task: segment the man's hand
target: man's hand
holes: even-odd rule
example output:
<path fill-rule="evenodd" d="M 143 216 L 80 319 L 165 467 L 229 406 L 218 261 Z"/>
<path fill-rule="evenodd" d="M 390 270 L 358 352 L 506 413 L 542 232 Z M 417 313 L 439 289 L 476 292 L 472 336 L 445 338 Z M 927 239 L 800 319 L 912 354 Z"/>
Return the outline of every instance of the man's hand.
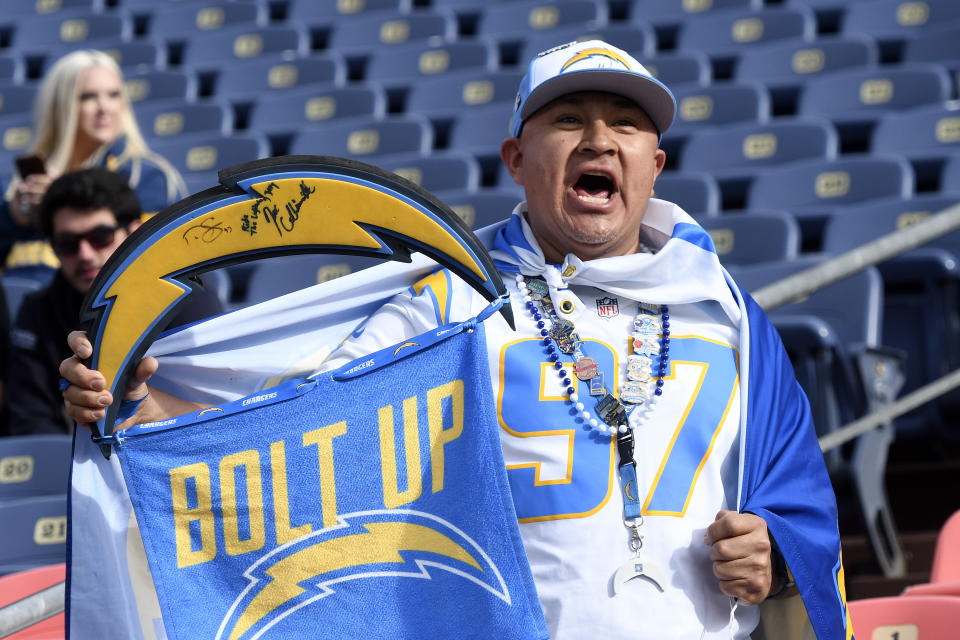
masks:
<path fill-rule="evenodd" d="M 105 408 L 113 403 L 113 396 L 106 389 L 105 377 L 98 371 L 90 369 L 84 365 L 82 360 L 92 355 L 92 346 L 84 332 L 74 331 L 69 334 L 68 343 L 74 355 L 61 362 L 59 370 L 61 376 L 71 383 L 62 393 L 67 411 L 70 418 L 81 424 L 93 422 L 105 416 Z M 137 400 L 145 397 L 150 391 L 146 382 L 157 370 L 158 364 L 155 358 L 147 357 L 140 361 L 129 383 L 123 400 Z M 142 412 L 139 408 L 134 418 Z"/>
<path fill-rule="evenodd" d="M 769 594 L 779 589 L 780 578 L 773 575 L 771 556 L 771 545 L 765 520 L 754 514 L 722 510 L 717 515 L 715 521 L 706 530 L 704 541 L 710 548 L 710 557 L 713 563 L 713 571 L 719 582 L 720 589 L 726 594 L 750 604 L 758 604 L 767 598 Z"/>

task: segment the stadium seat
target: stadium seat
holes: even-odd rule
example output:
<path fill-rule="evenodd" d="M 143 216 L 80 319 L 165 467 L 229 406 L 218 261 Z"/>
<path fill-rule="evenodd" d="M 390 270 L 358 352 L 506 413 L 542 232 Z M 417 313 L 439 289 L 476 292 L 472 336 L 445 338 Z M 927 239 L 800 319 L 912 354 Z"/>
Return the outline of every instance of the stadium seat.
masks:
<path fill-rule="evenodd" d="M 132 28 L 125 16 L 114 13 L 78 13 L 70 12 L 64 14 L 40 15 L 18 20 L 12 38 L 11 51 L 22 52 L 30 54 L 43 54 L 48 47 L 63 45 L 69 45 L 76 48 L 87 47 L 96 48 L 101 41 L 128 40 L 132 34 Z"/>
<path fill-rule="evenodd" d="M 720 190 L 715 179 L 708 174 L 697 172 L 681 172 L 667 171 L 660 174 L 654 185 L 654 197 L 672 202 L 676 204 L 692 215 L 716 215 L 720 209 Z"/>
<path fill-rule="evenodd" d="M 521 0 L 517 2 L 484 4 L 478 18 L 476 30 L 478 35 L 496 38 L 500 41 L 522 41 L 534 33 L 541 33 L 565 27 L 575 27 L 587 32 L 606 26 L 608 19 L 607 3 L 594 0 L 557 0 L 553 2 L 547 2 L 540 0 Z"/>
<path fill-rule="evenodd" d="M 810 42 L 794 42 L 774 43 L 760 47 L 745 49 L 740 53 L 735 69 L 735 75 L 737 79 L 760 81 L 771 88 L 790 87 L 799 87 L 810 79 L 842 69 L 874 66 L 878 61 L 878 50 L 874 39 L 864 35 L 852 35 L 844 37 L 823 37 Z"/>
<path fill-rule="evenodd" d="M 221 67 L 260 58 L 276 59 L 281 56 L 289 58 L 306 55 L 309 47 L 309 40 L 303 30 L 299 28 L 276 26 L 225 29 L 192 37 L 184 44 L 182 64 L 185 68 L 207 72 L 215 72 Z"/>
<path fill-rule="evenodd" d="M 482 162 L 494 163 L 500 165 L 500 147 L 504 139 L 510 135 L 509 124 L 513 104 L 488 107 L 467 111 L 458 115 L 451 125 L 449 136 L 449 149 L 472 153 L 480 158 Z"/>
<path fill-rule="evenodd" d="M 723 265 L 747 264 L 788 260 L 796 258 L 799 250 L 800 240 L 799 228 L 795 220 L 788 213 L 779 211 L 701 217 L 698 220 L 711 236 L 718 255 Z"/>
<path fill-rule="evenodd" d="M 915 2 L 902 0 L 875 0 L 871 2 L 861 2 L 851 3 L 845 13 L 842 23 L 842 33 L 866 33 L 880 40 L 901 40 L 925 35 L 928 30 L 956 21 L 960 21 L 960 4 L 952 0 L 923 0 Z"/>
<path fill-rule="evenodd" d="M 454 13 L 441 9 L 432 9 L 412 13 L 385 11 L 373 12 L 345 20 L 340 20 L 331 26 L 327 44 L 327 48 L 349 57 L 365 57 L 374 50 L 418 43 L 448 42 L 456 39 L 457 25 Z"/>
<path fill-rule="evenodd" d="M 373 81 L 387 86 L 400 85 L 409 85 L 430 79 L 460 72 L 493 72 L 498 68 L 499 56 L 497 48 L 487 41 L 461 41 L 438 44 L 418 44 L 402 47 L 374 50 L 366 64 L 364 75 L 365 81 Z"/>
<path fill-rule="evenodd" d="M 945 157 L 960 151 L 960 105 L 952 101 L 932 106 L 915 108 L 901 112 L 885 114 L 879 119 L 872 133 L 870 151 L 880 153 L 896 153 L 908 156 Z"/>
<path fill-rule="evenodd" d="M 739 83 L 715 84 L 703 87 L 691 86 L 678 87 L 673 90 L 677 103 L 677 114 L 673 124 L 665 137 L 683 134 L 687 135 L 696 128 L 745 122 L 766 122 L 770 116 L 770 98 L 767 89 L 758 83 Z"/>
<path fill-rule="evenodd" d="M 754 10 L 712 12 L 690 17 L 681 25 L 677 40 L 677 49 L 682 50 L 701 50 L 713 58 L 734 57 L 745 49 L 777 41 L 793 39 L 809 41 L 814 39 L 816 32 L 816 24 L 813 12 L 804 7 L 783 7 Z"/>
<path fill-rule="evenodd" d="M 684 146 L 679 168 L 686 171 L 706 171 L 719 178 L 739 177 L 754 174 L 758 169 L 805 159 L 834 159 L 838 150 L 838 137 L 832 125 L 827 121 L 811 119 L 778 119 L 765 123 L 752 123 L 697 130 L 690 133 Z"/>
<path fill-rule="evenodd" d="M 943 193 L 960 193 L 960 154 L 952 154 L 945 159 L 939 179 L 939 191 Z"/>
<path fill-rule="evenodd" d="M 215 80 L 214 95 L 228 100 L 234 103 L 247 103 L 269 98 L 276 93 L 305 88 L 326 86 L 333 87 L 345 85 L 348 70 L 342 57 L 334 52 L 325 52 L 323 55 L 288 59 L 279 58 L 256 59 L 237 61 L 218 70 Z"/>
<path fill-rule="evenodd" d="M 709 58 L 704 53 L 697 51 L 663 53 L 646 57 L 635 51 L 630 51 L 643 65 L 651 75 L 672 89 L 679 86 L 688 84 L 702 86 L 710 85 L 712 78 L 712 70 Z"/>
<path fill-rule="evenodd" d="M 12 171 L 14 157 L 27 151 L 32 143 L 33 133 L 33 119 L 31 113 L 19 113 L 6 116 L 0 116 L 0 165 Z"/>
<path fill-rule="evenodd" d="M 927 596 L 905 597 L 879 597 L 848 601 L 847 605 L 850 619 L 858 637 L 870 639 L 891 638 L 916 638 L 924 640 L 949 640 L 956 637 L 956 631 L 960 624 L 960 598 L 945 596 Z"/>
<path fill-rule="evenodd" d="M 426 154 L 431 151 L 433 143 L 433 128 L 425 117 L 416 114 L 382 119 L 370 118 L 353 118 L 349 120 L 333 122 L 302 129 L 291 142 L 290 154 L 318 154 L 364 160 L 371 157 L 393 154 Z"/>
<path fill-rule="evenodd" d="M 910 65 L 846 70 L 811 79 L 803 86 L 798 105 L 798 114 L 824 116 L 836 122 L 851 121 L 875 121 L 886 112 L 942 102 L 950 98 L 951 82 L 948 72 L 940 65 L 916 63 Z"/>
<path fill-rule="evenodd" d="M 5 0 L 3 9 L 4 17 L 21 19 L 36 16 L 46 16 L 51 14 L 67 12 L 72 13 L 88 13 L 101 11 L 106 3 L 102 0 L 57 0 L 53 2 L 39 2 L 35 0 Z"/>
<path fill-rule="evenodd" d="M 15 319 L 21 303 L 26 295 L 42 288 L 46 285 L 40 278 L 34 277 L 21 277 L 16 275 L 12 275 L 9 269 L 0 276 L 0 287 L 5 298 L 6 309 L 10 322 Z"/>
<path fill-rule="evenodd" d="M 746 199 L 747 209 L 785 209 L 796 216 L 802 227 L 802 251 L 814 251 L 819 248 L 824 223 L 832 210 L 839 206 L 885 197 L 908 197 L 914 192 L 914 173 L 908 162 L 900 156 L 842 156 L 832 160 L 805 160 L 767 169 L 757 174 L 748 188 Z"/>
<path fill-rule="evenodd" d="M 0 610 L 31 595 L 59 585 L 66 580 L 66 564 L 62 562 L 0 576 Z M 64 637 L 65 616 L 62 611 L 4 637 L 10 640 L 39 640 Z"/>
<path fill-rule="evenodd" d="M 192 178 L 213 174 L 213 179 L 206 186 L 216 185 L 215 172 L 227 167 L 270 156 L 270 148 L 265 136 L 257 132 L 245 132 L 226 135 L 218 134 L 213 135 L 201 134 L 184 139 L 169 139 L 156 142 L 151 148 L 173 164 L 181 173 L 189 185 Z"/>
<path fill-rule="evenodd" d="M 960 22 L 956 22 L 937 28 L 931 28 L 923 32 L 923 37 L 909 39 L 903 46 L 903 61 L 908 63 L 919 62 L 935 62 L 943 64 L 956 73 L 960 64 Z"/>
<path fill-rule="evenodd" d="M 214 101 L 200 103 L 182 102 L 165 102 L 159 103 L 148 103 L 138 106 L 135 115 L 143 135 L 150 139 L 164 138 L 202 133 L 212 133 L 229 134 L 233 128 L 233 112 L 228 106 Z"/>
<path fill-rule="evenodd" d="M 36 86 L 2 83 L 0 86 L 0 117 L 12 114 L 32 113 L 37 90 Z"/>
<path fill-rule="evenodd" d="M 444 202 L 473 230 L 478 230 L 495 223 L 507 220 L 516 206 L 524 197 L 513 190 L 486 189 L 474 192 L 463 191 L 441 192 L 435 194 Z"/>
<path fill-rule="evenodd" d="M 657 42 L 655 33 L 650 25 L 645 23 L 626 24 L 618 23 L 592 29 L 580 25 L 560 27 L 551 30 L 531 32 L 520 45 L 517 61 L 523 67 L 539 53 L 564 43 L 597 39 L 601 40 L 626 51 L 638 58 L 656 54 Z"/>
<path fill-rule="evenodd" d="M 4 55 L 0 57 L 0 80 L 7 82 L 22 82 L 24 74 L 24 65 L 20 56 L 12 56 Z"/>
<path fill-rule="evenodd" d="M 58 495 L 67 493 L 72 451 L 72 436 L 65 434 L 38 434 L 36 435 L 12 436 L 0 438 L 0 502 L 16 499 L 44 495 Z M 5 290 L 7 283 L 4 279 L 3 285 Z"/>
<path fill-rule="evenodd" d="M 140 71 L 125 75 L 124 84 L 128 98 L 133 103 L 146 103 L 151 101 L 170 100 L 193 100 L 196 96 L 196 82 L 194 76 L 178 71 L 154 71 Z"/>
<path fill-rule="evenodd" d="M 386 112 L 386 98 L 382 89 L 371 83 L 364 86 L 332 87 L 322 86 L 279 92 L 263 97 L 253 105 L 250 117 L 250 129 L 268 134 L 274 145 L 286 145 L 290 136 L 303 129 L 325 125 L 331 122 L 348 118 L 363 117 L 382 118 Z"/>
<path fill-rule="evenodd" d="M 431 192 L 456 191 L 473 192 L 479 188 L 481 179 L 481 168 L 476 158 L 469 154 L 457 152 L 437 152 L 427 156 L 418 155 L 408 156 L 389 156 L 382 159 L 370 158 L 365 161 L 387 170 L 391 171 Z"/>
<path fill-rule="evenodd" d="M 66 558 L 67 516 L 67 495 L 40 496 L 0 502 L 0 522 L 4 522 L 4 539 L 0 549 L 0 575 L 12 573 L 63 562 Z"/>
<path fill-rule="evenodd" d="M 908 393 L 937 379 L 960 364 L 960 310 L 958 292 L 960 285 L 960 232 L 953 232 L 878 265 L 885 287 L 884 318 L 884 343 L 906 352 L 904 393 Z M 823 239 L 823 251 L 827 254 L 839 254 L 906 227 L 959 202 L 960 196 L 925 195 L 916 197 L 884 199 L 835 209 L 826 224 Z M 940 418 L 941 404 L 937 399 L 895 420 L 898 435 L 916 437 L 931 437 L 944 427 Z"/>
<path fill-rule="evenodd" d="M 331 23 L 341 20 L 351 20 L 373 13 L 382 12 L 403 13 L 409 12 L 413 6 L 412 0 L 342 0 L 335 2 L 318 2 L 314 0 L 286 0 L 285 21 L 292 23 L 302 23 L 306 24 Z"/>
<path fill-rule="evenodd" d="M 181 41 L 195 37 L 204 37 L 215 31 L 237 27 L 242 28 L 250 28 L 265 26 L 268 17 L 265 3 L 236 2 L 221 0 L 208 0 L 202 3 L 181 3 L 177 5 L 160 6 L 149 15 L 147 35 L 167 41 Z"/>
<path fill-rule="evenodd" d="M 422 114 L 435 119 L 449 119 L 473 110 L 491 108 L 498 104 L 508 112 L 512 109 L 517 89 L 522 78 L 522 72 L 512 70 L 508 71 L 480 72 L 468 71 L 422 80 L 411 87 L 407 100 L 405 112 Z"/>
<path fill-rule="evenodd" d="M 259 303 L 289 293 L 337 278 L 373 265 L 383 262 L 375 258 L 345 255 L 321 254 L 308 254 L 274 257 L 260 260 L 255 263 L 249 279 L 244 306 Z"/>
<path fill-rule="evenodd" d="M 902 594 L 906 596 L 929 595 L 943 595 L 955 597 L 960 596 L 960 511 L 955 511 L 940 529 L 936 543 L 929 582 L 908 586 Z"/>
<path fill-rule="evenodd" d="M 714 0 L 683 2 L 665 2 L 661 0 L 631 0 L 629 19 L 633 21 L 642 21 L 658 27 L 679 25 L 692 18 L 702 15 L 731 10 L 759 9 L 763 7 L 763 0 Z"/>

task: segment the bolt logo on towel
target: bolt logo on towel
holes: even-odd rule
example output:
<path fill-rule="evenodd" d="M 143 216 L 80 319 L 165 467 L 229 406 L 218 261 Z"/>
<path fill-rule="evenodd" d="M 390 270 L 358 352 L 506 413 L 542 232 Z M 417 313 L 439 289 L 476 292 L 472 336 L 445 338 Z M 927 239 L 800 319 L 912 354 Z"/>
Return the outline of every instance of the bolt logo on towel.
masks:
<path fill-rule="evenodd" d="M 284 618 L 306 605 L 337 594 L 339 584 L 349 581 L 390 577 L 400 577 L 431 580 L 433 571 L 447 571 L 477 584 L 509 605 L 512 600 L 500 572 L 477 543 L 446 521 L 430 514 L 409 510 L 363 512 L 342 516 L 338 525 L 306 536 L 277 549 L 259 560 L 244 574 L 251 583 L 237 599 L 220 628 L 217 640 L 240 640 L 257 636 Z"/>
<path fill-rule="evenodd" d="M 220 171 L 220 185 L 172 205 L 139 228 L 108 261 L 85 299 L 81 317 L 95 346 L 91 364 L 104 374 L 110 393 L 124 388 L 134 364 L 196 285 L 190 277 L 211 269 L 275 255 L 298 253 L 337 253 L 409 261 L 410 251 L 422 252 L 459 274 L 491 301 L 505 292 L 503 284 L 478 240 L 448 208 L 425 191 L 391 173 L 357 162 L 321 156 L 291 156 L 257 161 Z M 97 425 L 102 436 L 111 433 L 118 406 L 116 402 Z M 509 304 L 500 309 L 509 320 Z"/>

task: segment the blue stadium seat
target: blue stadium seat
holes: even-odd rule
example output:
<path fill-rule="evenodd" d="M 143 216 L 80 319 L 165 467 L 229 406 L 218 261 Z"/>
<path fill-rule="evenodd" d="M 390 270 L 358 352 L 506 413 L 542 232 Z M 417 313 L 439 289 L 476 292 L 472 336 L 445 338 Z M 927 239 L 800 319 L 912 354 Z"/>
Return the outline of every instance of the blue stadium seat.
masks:
<path fill-rule="evenodd" d="M 290 146 L 290 154 L 314 154 L 350 158 L 363 161 L 373 157 L 394 154 L 429 154 L 433 144 L 433 128 L 425 117 L 416 114 L 381 119 L 366 117 L 353 118 L 349 120 L 337 121 L 302 129 L 294 138 Z"/>
<path fill-rule="evenodd" d="M 499 67 L 499 54 L 497 49 L 492 43 L 485 41 L 461 41 L 437 44 L 416 44 L 402 47 L 375 49 L 371 54 L 365 66 L 364 79 L 388 86 L 397 85 L 408 85 L 434 78 L 460 72 L 493 72 Z"/>
<path fill-rule="evenodd" d="M 227 106 L 214 100 L 201 103 L 184 102 L 145 103 L 137 108 L 135 115 L 143 135 L 148 138 L 156 139 L 204 133 L 229 134 L 233 129 L 233 111 Z"/>
<path fill-rule="evenodd" d="M 405 13 L 410 11 L 413 6 L 412 0 L 342 0 L 334 2 L 318 2 L 314 0 L 285 0 L 285 20 L 290 23 L 316 24 L 328 22 L 332 23 L 341 20 L 351 20 L 374 13 L 380 12 Z"/>
<path fill-rule="evenodd" d="M 678 86 L 673 92 L 677 101 L 677 116 L 664 138 L 690 134 L 692 130 L 708 126 L 725 125 L 750 122 L 759 123 L 766 122 L 770 116 L 770 101 L 769 92 L 759 83 L 737 83 L 715 84 L 701 87 L 695 86 Z"/>
<path fill-rule="evenodd" d="M 167 41 L 180 41 L 196 37 L 204 37 L 221 29 L 240 28 L 248 29 L 266 25 L 268 17 L 267 6 L 261 3 L 237 2 L 222 0 L 207 0 L 201 3 L 181 3 L 177 5 L 160 6 L 149 15 L 147 32 L 150 36 Z"/>
<path fill-rule="evenodd" d="M 0 503 L 15 499 L 46 495 L 62 495 L 68 493 L 73 437 L 66 434 L 38 434 L 0 438 Z"/>
<path fill-rule="evenodd" d="M 29 277 L 16 275 L 21 269 L 8 269 L 0 277 L 0 286 L 5 299 L 7 313 L 11 322 L 15 319 L 21 304 L 25 296 L 46 286 L 51 278 L 53 269 L 49 269 L 51 277 L 46 281 L 39 277 Z M 35 270 L 31 268 L 33 274 L 42 273 L 39 268 Z M 2 486 L 0 486 L 0 492 L 2 492 Z"/>
<path fill-rule="evenodd" d="M 677 48 L 681 50 L 700 50 L 713 57 L 733 57 L 746 49 L 777 41 L 794 39 L 808 41 L 813 40 L 816 34 L 816 24 L 813 12 L 804 7 L 783 7 L 757 10 L 714 12 L 688 18 L 682 25 L 678 35 Z"/>
<path fill-rule="evenodd" d="M 871 2 L 860 2 L 849 4 L 842 21 L 842 33 L 865 33 L 873 36 L 880 40 L 900 40 L 918 37 L 925 34 L 927 30 L 960 20 L 960 4 L 952 0 L 924 0 L 916 2 L 907 2 L 903 0 L 875 0 Z"/>
<path fill-rule="evenodd" d="M 225 29 L 192 37 L 184 44 L 183 61 L 184 68 L 215 72 L 223 66 L 245 62 L 258 58 L 269 58 L 276 59 L 281 56 L 292 58 L 308 54 L 309 42 L 304 31 L 299 28 L 276 26 L 239 28 Z"/>
<path fill-rule="evenodd" d="M 684 146 L 679 164 L 681 169 L 687 171 L 706 171 L 719 178 L 752 175 L 757 169 L 804 159 L 833 159 L 838 151 L 838 138 L 834 127 L 827 121 L 816 119 L 776 119 L 765 123 L 752 123 L 704 129 L 691 132 Z"/>
<path fill-rule="evenodd" d="M 504 139 L 511 135 L 509 128 L 509 121 L 512 114 L 512 105 L 502 105 L 467 111 L 458 115 L 451 125 L 449 136 L 449 147 L 454 150 L 469 152 L 480 157 L 482 163 L 486 157 L 488 163 L 500 164 L 500 148 Z"/>
<path fill-rule="evenodd" d="M 636 51 L 628 51 L 639 60 L 652 76 L 658 79 L 672 89 L 679 86 L 688 84 L 692 85 L 705 86 L 710 84 L 712 80 L 712 70 L 709 58 L 703 53 L 698 51 L 674 52 L 658 54 L 647 57 L 640 54 Z"/>
<path fill-rule="evenodd" d="M 129 40 L 132 35 L 132 28 L 125 16 L 114 13 L 79 13 L 68 12 L 63 14 L 42 15 L 18 20 L 12 35 L 11 51 L 43 55 L 48 47 L 67 45 L 77 48 L 87 47 L 96 48 L 101 41 Z"/>
<path fill-rule="evenodd" d="M 819 249 L 824 224 L 831 212 L 841 206 L 887 197 L 908 197 L 914 192 L 914 173 L 909 163 L 900 156 L 842 156 L 832 160 L 806 160 L 768 169 L 758 173 L 749 186 L 746 202 L 749 209 L 776 209 L 787 210 L 797 218 L 801 225 L 803 250 L 810 251 Z"/>
<path fill-rule="evenodd" d="M 0 548 L 0 576 L 42 566 L 64 562 L 66 558 L 67 514 L 67 497 L 65 493 L 58 496 L 43 496 L 0 502 L 0 522 L 4 523 L 4 540 Z"/>
<path fill-rule="evenodd" d="M 382 118 L 386 113 L 386 98 L 382 89 L 372 83 L 365 86 L 331 87 L 323 86 L 280 92 L 262 98 L 254 104 L 250 117 L 250 129 L 266 133 L 270 138 L 288 136 L 307 128 L 323 126 L 332 121 L 361 117 Z"/>
<path fill-rule="evenodd" d="M 907 394 L 960 366 L 960 308 L 958 294 L 960 283 L 960 232 L 952 232 L 879 265 L 885 285 L 884 324 L 883 342 L 907 353 L 905 364 L 906 378 L 903 391 Z M 953 195 L 933 195 L 888 199 L 839 208 L 828 222 L 824 234 L 824 253 L 835 254 L 851 250 L 882 236 L 907 227 L 960 202 L 960 192 Z M 896 419 L 897 433 L 930 436 L 936 430 L 944 427 L 940 420 L 939 401 L 935 401 Z"/>
<path fill-rule="evenodd" d="M 474 192 L 480 187 L 481 175 L 481 168 L 476 158 L 469 154 L 458 152 L 437 152 L 427 156 L 420 155 L 402 156 L 393 155 L 382 158 L 373 157 L 364 161 L 393 172 L 427 190 L 433 193 L 451 191 Z"/>
<path fill-rule="evenodd" d="M 730 215 L 710 216 L 698 218 L 699 223 L 707 230 L 713 241 L 719 257 L 724 265 L 733 265 L 790 260 L 797 257 L 800 246 L 800 232 L 798 224 L 790 214 L 782 211 L 770 211 Z"/>
<path fill-rule="evenodd" d="M 553 2 L 547 2 L 540 0 L 522 0 L 517 2 L 505 3 L 490 3 L 484 5 L 477 21 L 477 35 L 492 37 L 502 41 L 512 40 L 517 41 L 525 40 L 533 33 L 543 33 L 565 27 L 576 27 L 587 32 L 606 26 L 608 19 L 607 3 L 594 0 L 557 0 Z"/>
<path fill-rule="evenodd" d="M 532 32 L 522 41 L 517 57 L 518 63 L 524 66 L 539 53 L 564 43 L 597 39 L 601 40 L 626 51 L 638 58 L 655 54 L 657 47 L 656 34 L 650 25 L 645 23 L 628 24 L 612 23 L 605 26 L 589 29 L 581 25 L 559 27 L 549 30 Z"/>
<path fill-rule="evenodd" d="M 514 190 L 485 189 L 476 192 L 468 191 L 448 191 L 435 194 L 444 202 L 473 230 L 477 230 L 498 222 L 508 219 L 518 203 L 524 199 L 521 193 Z"/>
<path fill-rule="evenodd" d="M 795 87 L 803 84 L 810 79 L 842 69 L 874 66 L 878 61 L 878 49 L 875 41 L 867 35 L 850 35 L 845 37 L 823 37 L 810 42 L 795 42 L 775 43 L 755 48 L 746 49 L 740 53 L 735 72 L 738 79 L 761 81 L 769 87 Z"/>
<path fill-rule="evenodd" d="M 668 171 L 660 174 L 654 185 L 654 197 L 675 203 L 692 215 L 716 215 L 720 209 L 720 190 L 716 180 L 710 174 L 695 172 L 682 172 Z"/>
<path fill-rule="evenodd" d="M 337 278 L 383 262 L 375 258 L 346 255 L 318 254 L 307 254 L 275 257 L 260 260 L 254 263 L 248 283 L 244 306 L 258 303 Z"/>
<path fill-rule="evenodd" d="M 38 16 L 46 16 L 59 13 L 89 13 L 101 11 L 106 4 L 105 0 L 57 0 L 53 2 L 40 2 L 36 0 L 5 0 L 3 8 L 3 18 L 13 18 L 20 19 Z"/>
<path fill-rule="evenodd" d="M 955 72 L 960 68 L 960 23 L 955 22 L 939 28 L 931 28 L 923 33 L 923 37 L 914 38 L 907 41 L 903 46 L 903 61 L 908 63 L 919 62 L 935 62 L 943 64 Z"/>
<path fill-rule="evenodd" d="M 13 169 L 12 159 L 17 155 L 25 153 L 30 148 L 33 137 L 33 119 L 31 113 L 21 113 L 5 116 L 0 116 L 0 165 Z"/>
<path fill-rule="evenodd" d="M 474 110 L 490 108 L 496 105 L 509 112 L 512 108 L 518 86 L 522 78 L 522 72 L 511 70 L 494 72 L 472 72 L 468 71 L 420 81 L 411 87 L 405 110 L 410 113 L 419 113 L 435 118 L 451 118 Z"/>
<path fill-rule="evenodd" d="M 215 172 L 227 167 L 270 156 L 270 149 L 266 137 L 258 132 L 245 132 L 226 135 L 218 134 L 200 134 L 180 139 L 170 139 L 158 141 L 152 144 L 152 149 L 173 164 L 181 173 L 188 184 L 199 177 L 206 178 L 205 186 L 213 186 L 216 182 Z M 213 174 L 213 180 L 208 179 Z"/>
<path fill-rule="evenodd" d="M 945 159 L 939 178 L 939 191 L 943 193 L 960 193 L 960 154 L 952 154 Z"/>
<path fill-rule="evenodd" d="M 196 96 L 196 82 L 194 77 L 180 71 L 139 71 L 125 75 L 124 84 L 127 95 L 130 101 L 138 105 L 154 101 L 179 100 L 193 100 Z"/>
<path fill-rule="evenodd" d="M 441 9 L 432 9 L 412 13 L 380 11 L 337 22 L 331 26 L 326 48 L 350 57 L 365 57 L 378 48 L 390 48 L 417 43 L 447 42 L 455 40 L 457 35 L 457 23 L 453 12 Z"/>
<path fill-rule="evenodd" d="M 885 114 L 878 121 L 872 133 L 870 150 L 873 152 L 902 154 L 908 157 L 941 158 L 960 152 L 960 106 L 952 101 L 932 106 Z"/>
<path fill-rule="evenodd" d="M 37 91 L 37 86 L 15 84 L 3 82 L 0 82 L 0 117 L 13 114 L 30 113 L 32 112 Z"/>
<path fill-rule="evenodd" d="M 856 69 L 840 71 L 809 80 L 803 87 L 798 105 L 798 114 L 825 116 L 836 122 L 851 121 L 874 121 L 884 112 L 903 109 L 946 101 L 950 96 L 952 87 L 949 75 L 945 69 L 938 65 L 917 63 L 887 67 Z"/>
<path fill-rule="evenodd" d="M 731 10 L 762 9 L 764 0 L 718 0 L 694 2 L 665 2 L 661 0 L 631 0 L 629 17 L 630 21 L 640 21 L 652 24 L 657 27 L 664 26 L 676 26 L 684 23 L 689 19 L 702 15 Z"/>
<path fill-rule="evenodd" d="M 268 58 L 239 61 L 221 68 L 216 75 L 214 94 L 236 103 L 245 103 L 268 98 L 275 94 L 298 89 L 341 86 L 346 83 L 347 73 L 346 64 L 342 57 L 334 52 L 326 52 L 322 55 L 287 59 Z"/>
<path fill-rule="evenodd" d="M 24 75 L 24 65 L 22 59 L 18 56 L 12 56 L 4 55 L 0 57 L 0 80 L 10 82 L 22 82 Z"/>

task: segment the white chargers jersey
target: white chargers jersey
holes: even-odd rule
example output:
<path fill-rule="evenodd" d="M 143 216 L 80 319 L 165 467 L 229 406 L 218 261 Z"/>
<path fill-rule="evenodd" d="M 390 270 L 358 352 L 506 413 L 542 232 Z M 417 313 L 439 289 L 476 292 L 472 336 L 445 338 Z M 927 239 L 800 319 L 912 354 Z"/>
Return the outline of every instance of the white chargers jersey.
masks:
<path fill-rule="evenodd" d="M 720 591 L 703 536 L 721 509 L 736 509 L 739 441 L 738 331 L 715 301 L 670 306 L 670 363 L 661 398 L 637 427 L 635 453 L 639 496 L 643 509 L 641 561 L 663 590 L 642 576 L 615 586 L 614 573 L 635 556 L 629 547 L 630 531 L 623 523 L 623 500 L 617 478 L 617 453 L 614 439 L 587 426 L 570 403 L 531 316 L 520 299 L 513 276 L 505 276 L 518 329 L 512 331 L 499 314 L 484 321 L 491 377 L 501 431 L 501 441 L 524 544 L 552 638 L 616 637 L 661 639 L 747 638 L 758 622 L 758 608 L 738 606 L 731 621 L 732 600 Z M 443 324 L 473 317 L 488 303 L 460 279 L 442 271 L 424 279 L 383 307 L 326 364 L 335 366 Z M 626 375 L 626 358 L 639 302 L 588 287 L 576 286 L 557 292 L 575 304 L 570 313 L 556 312 L 574 322 L 585 354 L 596 360 L 608 391 L 617 392 Z M 588 381 L 577 383 L 581 401 L 592 410 Z"/>

